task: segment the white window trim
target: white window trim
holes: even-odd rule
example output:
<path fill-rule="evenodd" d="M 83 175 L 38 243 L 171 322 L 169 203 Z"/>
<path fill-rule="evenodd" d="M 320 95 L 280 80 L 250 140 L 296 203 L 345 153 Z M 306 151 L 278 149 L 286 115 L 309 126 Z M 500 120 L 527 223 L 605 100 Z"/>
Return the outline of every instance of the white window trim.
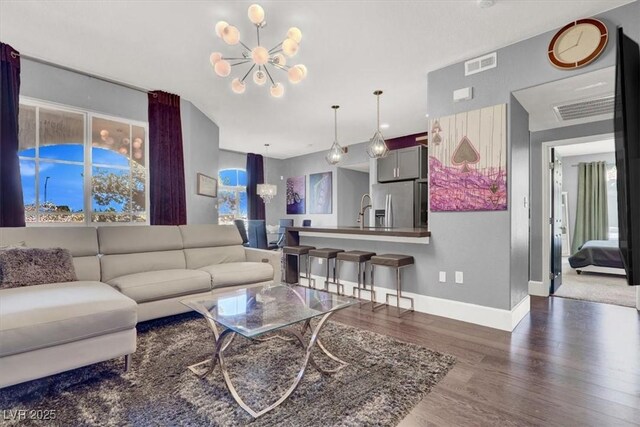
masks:
<path fill-rule="evenodd" d="M 50 227 L 61 226 L 84 227 L 88 226 L 97 227 L 109 226 L 150 225 L 150 198 L 149 149 L 149 128 L 148 123 L 110 115 L 88 109 L 84 109 L 57 103 L 24 96 L 19 96 L 19 104 L 35 107 L 39 107 L 36 111 L 36 154 L 35 163 L 38 173 L 40 161 L 39 150 L 39 108 L 55 109 L 83 115 L 85 119 L 84 128 L 84 160 L 83 205 L 85 217 L 85 221 L 81 223 L 65 222 L 45 222 L 25 223 L 29 227 Z M 118 168 L 112 165 L 92 165 L 91 123 L 93 118 L 124 122 L 132 126 L 137 126 L 145 129 L 145 210 L 146 220 L 142 222 L 92 222 L 91 184 L 92 166 L 104 166 Z M 35 190 L 36 204 L 39 205 L 39 195 L 40 189 L 39 172 L 35 178 Z M 51 162 L 79 165 L 80 162 L 53 160 Z M 31 158 L 18 157 L 23 160 Z"/>

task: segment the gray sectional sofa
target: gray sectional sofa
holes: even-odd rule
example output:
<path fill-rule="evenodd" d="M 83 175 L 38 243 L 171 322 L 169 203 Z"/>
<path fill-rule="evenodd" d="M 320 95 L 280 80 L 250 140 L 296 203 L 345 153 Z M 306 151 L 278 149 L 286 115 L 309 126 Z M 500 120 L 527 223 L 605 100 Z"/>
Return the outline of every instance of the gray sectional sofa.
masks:
<path fill-rule="evenodd" d="M 280 253 L 243 247 L 241 238 L 235 226 L 203 225 L 182 226 L 106 226 L 98 228 L 88 227 L 50 227 L 0 228 L 0 246 L 24 242 L 27 247 L 46 248 L 63 247 L 71 252 L 78 281 L 46 284 L 16 288 L 0 289 L 0 388 L 114 358 L 131 355 L 136 349 L 136 322 L 187 312 L 189 309 L 178 301 L 188 296 L 205 294 L 221 288 L 238 287 L 280 280 Z"/>

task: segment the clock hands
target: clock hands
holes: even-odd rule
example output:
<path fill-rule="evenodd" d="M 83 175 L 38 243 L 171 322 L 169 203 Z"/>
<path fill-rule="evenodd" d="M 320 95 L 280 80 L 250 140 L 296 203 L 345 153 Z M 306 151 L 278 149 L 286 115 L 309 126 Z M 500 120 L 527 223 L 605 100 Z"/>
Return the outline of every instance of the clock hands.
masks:
<path fill-rule="evenodd" d="M 569 50 L 579 45 L 582 34 L 583 36 L 584 31 L 581 31 L 579 35 L 575 44 L 569 47 L 558 53 L 560 55 Z"/>

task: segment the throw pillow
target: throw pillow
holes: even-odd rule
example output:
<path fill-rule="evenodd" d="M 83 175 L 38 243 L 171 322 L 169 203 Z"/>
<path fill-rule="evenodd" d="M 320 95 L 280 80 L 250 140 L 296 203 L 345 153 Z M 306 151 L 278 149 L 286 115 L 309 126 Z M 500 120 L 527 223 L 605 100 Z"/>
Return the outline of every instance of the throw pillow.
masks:
<path fill-rule="evenodd" d="M 37 248 L 12 248 L 0 250 L 0 289 L 52 283 L 68 282 L 77 280 L 72 256 L 68 250 L 60 248 L 45 249 Z"/>

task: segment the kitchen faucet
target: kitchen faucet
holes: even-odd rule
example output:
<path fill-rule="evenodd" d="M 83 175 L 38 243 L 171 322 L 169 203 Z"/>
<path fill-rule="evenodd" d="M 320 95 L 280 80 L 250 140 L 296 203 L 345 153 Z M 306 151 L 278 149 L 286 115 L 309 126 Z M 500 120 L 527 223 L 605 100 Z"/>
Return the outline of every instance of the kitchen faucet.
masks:
<path fill-rule="evenodd" d="M 361 199 L 360 210 L 358 214 L 357 222 L 360 224 L 360 229 L 364 229 L 364 222 L 365 224 L 364 218 L 366 210 L 367 209 L 372 207 L 372 199 L 369 193 L 364 193 Z M 369 204 L 365 206 L 364 204 L 365 200 L 368 196 L 369 200 Z"/>

